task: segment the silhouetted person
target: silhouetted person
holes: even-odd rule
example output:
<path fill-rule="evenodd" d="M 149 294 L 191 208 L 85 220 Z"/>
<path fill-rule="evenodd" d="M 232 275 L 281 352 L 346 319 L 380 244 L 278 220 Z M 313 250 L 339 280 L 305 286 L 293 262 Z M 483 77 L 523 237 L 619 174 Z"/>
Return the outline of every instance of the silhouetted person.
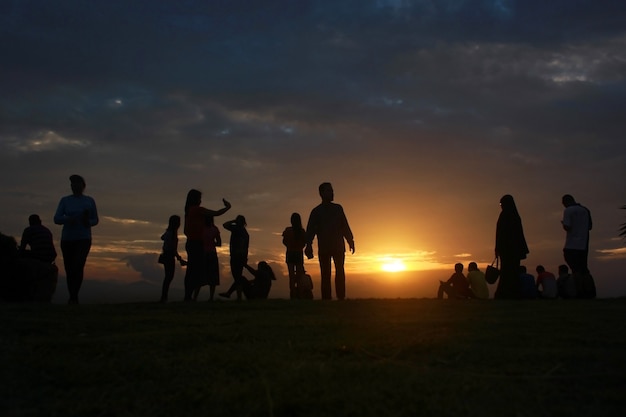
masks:
<path fill-rule="evenodd" d="M 476 262 L 470 262 L 468 266 L 468 272 L 467 279 L 471 290 L 475 298 L 482 299 L 489 299 L 489 289 L 486 281 L 484 272 L 479 270 Z"/>
<path fill-rule="evenodd" d="M 522 259 L 525 259 L 529 251 L 524 235 L 521 218 L 516 207 L 514 199 L 511 195 L 505 195 L 500 199 L 501 212 L 497 222 L 495 248 L 495 253 L 496 257 L 500 257 L 500 266 L 501 272 L 494 298 L 499 299 L 519 299 L 521 295 L 521 287 L 519 277 L 520 263 Z"/>
<path fill-rule="evenodd" d="M 573 277 L 570 275 L 568 266 L 563 264 L 559 266 L 558 271 L 559 276 L 558 276 L 557 281 L 558 297 L 565 299 L 572 299 L 577 297 L 576 288 L 576 283 Z"/>
<path fill-rule="evenodd" d="M 180 216 L 176 215 L 172 215 L 169 219 L 167 229 L 161 237 L 161 240 L 163 240 L 162 253 L 161 257 L 163 261 L 165 275 L 162 287 L 161 302 L 165 303 L 168 299 L 169 288 L 174 276 L 175 270 L 175 261 L 178 260 L 183 267 L 187 264 L 183 259 L 178 252 L 178 232 L 181 222 Z"/>
<path fill-rule="evenodd" d="M 201 192 L 195 189 L 191 189 L 187 195 L 185 207 L 185 219 L 184 232 L 187 238 L 186 247 L 188 263 L 185 278 L 185 290 L 184 301 L 192 301 L 193 292 L 197 286 L 206 276 L 206 266 L 204 246 L 204 232 L 206 221 L 206 216 L 219 216 L 225 213 L 231 208 L 231 204 L 223 198 L 224 207 L 218 210 L 211 210 L 201 206 Z"/>
<path fill-rule="evenodd" d="M 462 271 L 464 267 L 462 263 L 455 263 L 455 271 L 447 281 L 440 281 L 440 285 L 438 291 L 438 299 L 443 299 L 444 293 L 448 295 L 448 299 L 459 299 L 474 298 L 474 295 L 470 289 L 468 281 Z"/>
<path fill-rule="evenodd" d="M 0 301 L 15 302 L 50 302 L 56 288 L 58 273 L 57 265 L 34 258 L 20 255 L 17 243 L 14 237 L 0 233 Z"/>
<path fill-rule="evenodd" d="M 54 246 L 52 233 L 47 227 L 43 226 L 40 217 L 36 214 L 29 215 L 29 226 L 24 229 L 19 247 L 20 255 L 47 263 L 53 263 L 56 258 L 57 254 L 56 250 Z M 28 246 L 31 250 L 26 250 Z"/>
<path fill-rule="evenodd" d="M 273 271 L 267 262 L 262 261 L 257 264 L 257 269 L 255 269 L 246 264 L 244 267 L 254 276 L 254 280 L 247 280 L 243 277 L 242 288 L 244 294 L 248 300 L 252 300 L 267 299 L 272 285 L 272 281 L 276 279 Z"/>
<path fill-rule="evenodd" d="M 286 261 L 289 277 L 290 299 L 298 298 L 297 285 L 299 277 L 304 274 L 304 259 L 303 250 L 306 245 L 306 232 L 302 225 L 301 217 L 299 213 L 293 213 L 291 216 L 291 226 L 287 227 L 282 234 L 283 238 L 282 242 L 286 248 Z"/>
<path fill-rule="evenodd" d="M 595 284 L 588 268 L 589 236 L 589 232 L 592 228 L 592 221 L 589 209 L 576 202 L 571 195 L 567 194 L 562 197 L 562 203 L 565 208 L 563 214 L 562 224 L 563 228 L 566 232 L 566 239 L 563 251 L 565 261 L 569 267 L 577 285 L 577 294 L 579 298 L 594 298 L 596 294 L 595 288 Z"/>
<path fill-rule="evenodd" d="M 533 299 L 537 298 L 537 290 L 534 276 L 527 272 L 527 267 L 521 264 L 519 272 L 519 276 L 521 288 L 521 298 L 526 299 Z"/>
<path fill-rule="evenodd" d="M 332 299 L 331 282 L 331 258 L 335 266 L 335 288 L 337 299 L 344 300 L 346 295 L 344 266 L 345 258 L 345 242 L 346 240 L 352 253 L 356 251 L 352 232 L 350 228 L 342 206 L 333 202 L 334 198 L 334 192 L 331 184 L 326 182 L 319 185 L 319 194 L 322 200 L 321 204 L 316 207 L 311 211 L 306 229 L 307 241 L 305 252 L 308 259 L 313 259 L 313 251 L 312 244 L 313 240 L 317 235 L 318 249 L 318 257 L 321 274 L 321 289 L 322 299 L 327 300 Z"/>
<path fill-rule="evenodd" d="M 547 299 L 552 299 L 556 298 L 558 294 L 557 283 L 556 279 L 553 273 L 546 271 L 542 265 L 537 265 L 536 270 L 537 274 L 536 287 L 540 298 Z"/>
<path fill-rule="evenodd" d="M 214 223 L 213 217 L 207 215 L 206 220 L 206 225 L 204 231 L 204 245 L 206 268 L 206 277 L 194 291 L 193 299 L 197 300 L 200 290 L 202 285 L 208 285 L 210 290 L 209 301 L 213 301 L 214 297 L 216 286 L 220 284 L 219 269 L 219 262 L 217 254 L 217 247 L 221 247 L 222 243 L 220 231 Z"/>
<path fill-rule="evenodd" d="M 84 178 L 78 175 L 70 175 L 70 180 L 72 195 L 63 197 L 60 201 L 54 217 L 54 224 L 63 225 L 61 240 L 61 247 L 70 298 L 69 304 L 78 304 L 78 296 L 83 280 L 85 263 L 91 247 L 92 239 L 91 228 L 98 224 L 99 220 L 95 200 L 91 197 L 84 195 L 86 184 Z"/>
<path fill-rule="evenodd" d="M 313 300 L 313 285 L 312 278 L 305 270 L 302 274 L 297 277 L 296 288 L 296 297 L 294 297 L 298 299 L 302 299 Z"/>
<path fill-rule="evenodd" d="M 220 296 L 228 298 L 235 290 L 237 293 L 237 299 L 241 301 L 242 287 L 246 280 L 243 276 L 243 270 L 247 263 L 249 244 L 249 235 L 246 229 L 247 224 L 244 215 L 238 215 L 235 219 L 224 223 L 223 228 L 231 232 L 229 245 L 230 255 L 230 263 L 231 271 L 234 281 L 228 291 L 219 294 Z"/>

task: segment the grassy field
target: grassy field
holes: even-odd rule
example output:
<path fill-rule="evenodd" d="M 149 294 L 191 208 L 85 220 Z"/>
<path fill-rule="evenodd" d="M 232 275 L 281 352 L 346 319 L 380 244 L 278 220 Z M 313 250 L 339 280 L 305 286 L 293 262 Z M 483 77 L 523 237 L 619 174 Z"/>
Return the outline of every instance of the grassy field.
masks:
<path fill-rule="evenodd" d="M 510 302 L 498 301 L 379 300 L 337 302 L 272 300 L 256 303 L 248 302 L 88 305 L 0 305 L 2 323 L 0 416 L 446 416 L 626 416 L 626 299 Z"/>

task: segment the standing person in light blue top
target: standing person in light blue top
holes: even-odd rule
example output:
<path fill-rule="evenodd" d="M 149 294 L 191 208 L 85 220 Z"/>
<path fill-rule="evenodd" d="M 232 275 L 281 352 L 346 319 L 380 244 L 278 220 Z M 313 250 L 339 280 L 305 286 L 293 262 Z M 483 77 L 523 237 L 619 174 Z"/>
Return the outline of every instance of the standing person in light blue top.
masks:
<path fill-rule="evenodd" d="M 69 304 L 78 304 L 78 295 L 83 279 L 85 263 L 91 247 L 92 238 L 91 227 L 98 224 L 98 215 L 94 199 L 83 194 L 86 184 L 84 178 L 78 175 L 70 175 L 72 195 L 61 198 L 54 217 L 55 224 L 63 225 L 61 240 L 61 247 L 66 274 L 68 289 L 70 295 Z"/>

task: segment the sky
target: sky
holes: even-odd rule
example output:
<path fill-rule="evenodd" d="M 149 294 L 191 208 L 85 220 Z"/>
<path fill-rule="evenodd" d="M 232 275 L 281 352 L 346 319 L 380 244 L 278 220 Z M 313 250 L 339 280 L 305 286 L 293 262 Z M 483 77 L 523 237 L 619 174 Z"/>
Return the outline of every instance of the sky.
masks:
<path fill-rule="evenodd" d="M 68 176 L 82 174 L 99 210 L 100 224 L 93 229 L 93 245 L 87 264 L 84 291 L 114 284 L 116 294 L 136 286 L 156 301 L 163 273 L 156 260 L 169 215 L 182 215 L 188 189 L 201 189 L 205 208 L 220 209 L 224 197 L 232 203 L 232 210 L 216 220 L 218 225 L 243 213 L 251 236 L 249 262 L 269 261 L 279 276 L 271 295 L 288 296 L 281 235 L 294 211 L 306 222 L 311 209 L 319 203 L 318 184 L 332 182 L 336 201 L 343 206 L 355 237 L 356 253 L 346 255 L 347 297 L 433 297 L 440 279 L 448 279 L 456 262 L 476 261 L 482 270 L 493 261 L 495 232 L 501 195 L 514 195 L 531 253 L 524 262 L 532 273 L 539 263 L 554 273 L 563 262 L 562 195 L 568 193 L 591 210 L 594 226 L 591 234 L 590 265 L 601 297 L 626 296 L 626 242 L 617 236 L 626 218 L 626 139 L 626 3 L 622 1 L 550 0 L 323 0 L 273 1 L 213 0 L 209 1 L 111 0 L 104 2 L 28 0 L 7 0 L 0 3 L 0 185 L 0 232 L 19 238 L 30 214 L 38 213 L 58 241 L 62 229 L 52 221 L 59 198 L 70 193 Z M 230 284 L 227 244 L 219 250 L 222 289 Z M 319 284 L 317 257 L 304 265 Z M 62 259 L 57 297 L 66 299 Z M 181 287 L 183 272 L 178 269 L 173 286 Z M 182 229 L 178 249 L 184 254 Z M 221 228 L 225 244 L 230 234 Z"/>

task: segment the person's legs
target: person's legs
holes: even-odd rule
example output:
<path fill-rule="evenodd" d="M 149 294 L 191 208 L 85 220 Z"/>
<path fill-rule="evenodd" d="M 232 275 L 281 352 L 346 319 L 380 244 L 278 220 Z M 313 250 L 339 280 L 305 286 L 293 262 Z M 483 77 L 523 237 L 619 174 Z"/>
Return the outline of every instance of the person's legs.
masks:
<path fill-rule="evenodd" d="M 588 270 L 586 264 L 587 252 L 583 250 L 564 249 L 564 259 L 566 263 L 569 267 L 571 271 L 571 275 L 575 282 L 576 286 L 577 296 L 580 298 L 583 292 L 583 279 Z"/>
<path fill-rule="evenodd" d="M 444 299 L 443 294 L 445 293 L 446 294 L 448 299 L 453 299 L 457 298 L 457 294 L 454 288 L 449 283 L 445 282 L 440 282 L 440 285 L 438 291 L 438 299 Z"/>
<path fill-rule="evenodd" d="M 326 255 L 318 254 L 321 276 L 321 295 L 323 300 L 328 300 L 332 299 L 331 284 L 331 255 Z"/>
<path fill-rule="evenodd" d="M 297 290 L 296 286 L 297 282 L 297 264 L 291 263 L 287 263 L 287 267 L 289 276 L 289 281 L 290 299 L 293 299 L 298 298 L 297 295 Z"/>
<path fill-rule="evenodd" d="M 521 296 L 521 282 L 519 277 L 520 273 L 520 259 L 515 258 L 501 257 L 501 264 L 500 266 L 501 272 L 494 298 L 501 299 L 519 299 Z"/>
<path fill-rule="evenodd" d="M 81 287 L 84 276 L 84 268 L 91 244 L 91 240 L 77 240 L 73 241 L 61 241 L 61 247 L 64 259 L 64 265 L 66 272 L 68 291 L 70 296 L 69 301 L 71 303 L 78 303 L 78 294 Z"/>
<path fill-rule="evenodd" d="M 204 275 L 205 267 L 203 244 L 202 240 L 196 241 L 190 241 L 188 240 L 186 244 L 186 248 L 188 256 L 187 269 L 184 282 L 185 290 L 184 301 L 192 301 L 193 292 L 198 283 Z"/>
<path fill-rule="evenodd" d="M 231 272 L 234 281 L 230 288 L 224 293 L 219 294 L 224 297 L 229 298 L 233 292 L 237 291 L 237 296 L 239 301 L 241 299 L 242 291 L 241 285 L 245 279 L 243 276 L 243 270 L 246 260 L 231 256 L 230 263 L 231 268 Z"/>
<path fill-rule="evenodd" d="M 338 300 L 344 300 L 346 291 L 345 286 L 345 272 L 344 268 L 345 258 L 345 253 L 340 253 L 333 256 L 333 259 L 335 267 L 335 287 L 336 295 Z"/>
<path fill-rule="evenodd" d="M 165 274 L 163 282 L 162 289 L 161 302 L 167 302 L 168 297 L 169 287 L 173 279 L 175 270 L 175 258 L 172 257 L 165 260 L 164 264 L 164 270 Z"/>

